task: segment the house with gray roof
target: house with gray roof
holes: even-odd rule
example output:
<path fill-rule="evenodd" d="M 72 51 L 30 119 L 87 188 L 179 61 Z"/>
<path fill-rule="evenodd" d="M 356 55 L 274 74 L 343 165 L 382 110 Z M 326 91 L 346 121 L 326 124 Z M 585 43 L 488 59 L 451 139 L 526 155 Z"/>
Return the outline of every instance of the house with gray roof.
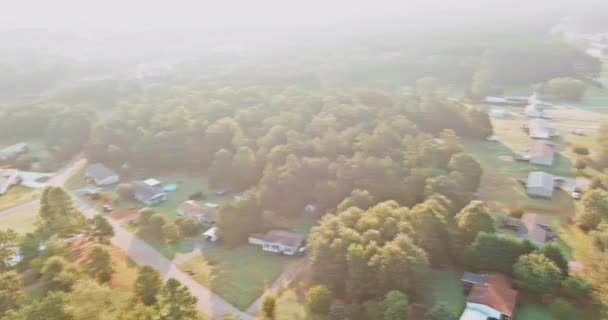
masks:
<path fill-rule="evenodd" d="M 550 127 L 547 120 L 538 118 L 533 118 L 528 121 L 528 126 L 529 137 L 536 139 L 549 139 L 559 135 L 556 129 Z"/>
<path fill-rule="evenodd" d="M 529 173 L 526 186 L 528 195 L 533 197 L 537 197 L 552 198 L 553 194 L 555 185 L 554 181 L 554 177 L 550 174 L 540 171 L 532 172 Z"/>
<path fill-rule="evenodd" d="M 167 201 L 167 193 L 160 187 L 155 186 L 151 186 L 147 184 L 143 181 L 132 181 L 133 190 L 135 199 L 147 205 L 155 205 L 163 201 Z"/>
<path fill-rule="evenodd" d="M 92 180 L 95 184 L 100 186 L 105 185 L 110 185 L 119 182 L 120 178 L 118 174 L 109 168 L 104 165 L 100 163 L 89 164 L 85 169 L 85 178 Z"/>

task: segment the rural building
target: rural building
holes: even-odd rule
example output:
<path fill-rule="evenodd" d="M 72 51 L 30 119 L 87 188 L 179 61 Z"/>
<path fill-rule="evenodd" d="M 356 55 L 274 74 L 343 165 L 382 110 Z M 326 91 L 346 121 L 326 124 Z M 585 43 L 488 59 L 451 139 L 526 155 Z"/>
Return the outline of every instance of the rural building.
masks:
<path fill-rule="evenodd" d="M 552 175 L 545 172 L 538 171 L 529 173 L 526 186 L 527 186 L 527 192 L 529 196 L 538 197 L 542 197 L 551 198 L 553 194 L 554 188 L 554 180 Z"/>
<path fill-rule="evenodd" d="M 529 137 L 536 139 L 549 139 L 558 135 L 558 131 L 553 128 L 550 128 L 547 121 L 544 119 L 537 118 L 533 118 L 528 121 L 528 125 Z"/>
<path fill-rule="evenodd" d="M 511 320 L 515 308 L 517 296 L 517 291 L 513 290 L 510 278 L 500 273 L 489 273 L 478 275 L 476 278 L 479 282 L 473 284 L 468 294 L 465 310 L 459 320 L 483 320 L 492 319 Z"/>
<path fill-rule="evenodd" d="M 217 205 L 211 204 L 204 204 L 194 200 L 188 200 L 180 204 L 177 210 L 179 215 L 187 216 L 192 218 L 196 220 L 199 224 L 204 225 L 213 225 L 215 222 L 219 213 L 219 209 Z"/>
<path fill-rule="evenodd" d="M 295 255 L 304 243 L 304 236 L 293 232 L 282 230 L 272 230 L 264 234 L 251 234 L 248 239 L 248 243 L 256 245 L 260 245 L 264 251 L 286 254 L 287 255 Z"/>
<path fill-rule="evenodd" d="M 2 149 L 0 149 L 0 160 L 6 160 L 27 152 L 28 151 L 28 147 L 26 143 L 21 142 L 9 146 Z"/>
<path fill-rule="evenodd" d="M 544 216 L 538 214 L 530 213 L 525 213 L 521 218 L 521 223 L 517 231 L 518 237 L 528 239 L 536 245 L 540 247 L 543 246 L 546 241 L 552 240 L 555 236 L 551 231 L 550 227 L 549 222 Z"/>
<path fill-rule="evenodd" d="M 96 185 L 109 185 L 117 183 L 120 179 L 119 175 L 111 169 L 100 163 L 93 163 L 95 164 L 88 165 L 85 169 L 85 177 L 92 180 Z"/>
<path fill-rule="evenodd" d="M 19 171 L 14 169 L 0 169 L 0 195 L 6 193 L 11 186 L 17 185 L 22 182 L 21 181 L 21 177 L 19 175 Z"/>
<path fill-rule="evenodd" d="M 544 116 L 543 108 L 536 104 L 530 104 L 528 105 L 527 105 L 524 111 L 525 115 L 529 118 L 543 118 Z"/>
<path fill-rule="evenodd" d="M 147 205 L 154 205 L 166 200 L 167 200 L 167 193 L 160 188 L 161 187 L 151 186 L 147 184 L 143 181 L 133 181 L 132 183 L 134 194 L 134 198 L 139 201 Z"/>
<path fill-rule="evenodd" d="M 534 143 L 531 149 L 528 154 L 529 162 L 532 164 L 549 166 L 553 165 L 554 157 L 555 157 L 554 146 L 553 144 L 545 140 L 538 140 L 534 142 Z"/>

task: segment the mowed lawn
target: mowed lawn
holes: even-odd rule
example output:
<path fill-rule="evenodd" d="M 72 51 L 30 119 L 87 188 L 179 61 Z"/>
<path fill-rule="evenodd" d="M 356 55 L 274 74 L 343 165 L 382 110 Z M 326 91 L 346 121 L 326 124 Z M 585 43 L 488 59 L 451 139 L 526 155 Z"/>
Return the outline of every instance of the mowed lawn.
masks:
<path fill-rule="evenodd" d="M 517 305 L 513 319 L 522 320 L 558 320 L 551 315 L 550 308 L 548 304 L 543 304 L 535 302 L 522 301 L 520 300 Z M 570 315 L 563 315 L 562 319 L 584 319 L 580 313 L 580 312 L 575 309 Z"/>
<path fill-rule="evenodd" d="M 39 206 L 32 206 L 6 215 L 0 216 L 0 229 L 10 228 L 14 230 L 19 234 L 23 234 L 34 231 L 35 227 L 34 225 L 38 211 Z"/>
<path fill-rule="evenodd" d="M 214 292 L 243 311 L 252 304 L 272 283 L 280 274 L 286 264 L 290 261 L 292 257 L 262 251 L 260 247 L 252 245 L 243 245 L 236 248 L 215 247 L 206 251 L 201 255 L 193 258 L 180 266 L 181 270 L 190 274 L 196 281 L 209 288 Z"/>
<path fill-rule="evenodd" d="M 4 194 L 0 196 L 0 211 L 10 208 L 14 207 L 21 204 L 26 203 L 39 198 L 41 193 L 41 189 L 32 189 L 27 187 L 21 186 L 13 186 Z"/>
<path fill-rule="evenodd" d="M 446 269 L 442 270 L 437 270 L 432 272 L 432 293 L 433 303 L 443 303 L 457 314 L 461 314 L 465 307 L 466 303 L 466 297 L 463 291 L 463 288 L 460 281 L 462 273 L 452 269 Z"/>

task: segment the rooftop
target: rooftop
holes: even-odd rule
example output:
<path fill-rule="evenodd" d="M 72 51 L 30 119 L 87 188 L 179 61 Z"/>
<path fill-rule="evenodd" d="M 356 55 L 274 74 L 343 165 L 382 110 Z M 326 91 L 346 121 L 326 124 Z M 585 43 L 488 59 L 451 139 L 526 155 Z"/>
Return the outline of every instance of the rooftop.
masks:
<path fill-rule="evenodd" d="M 85 170 L 85 175 L 96 178 L 97 179 L 102 179 L 118 175 L 115 172 L 103 164 L 99 163 L 95 163 L 87 166 Z"/>
<path fill-rule="evenodd" d="M 512 316 L 515 306 L 518 292 L 512 289 L 511 281 L 508 276 L 498 273 L 488 273 L 482 275 L 483 281 L 473 286 L 467 300 L 467 302 L 479 304 L 488 306 L 508 316 Z"/>
<path fill-rule="evenodd" d="M 532 213 L 525 213 L 521 219 L 521 225 L 517 232 L 520 237 L 526 237 L 538 243 L 543 243 L 546 241 L 549 231 L 548 232 L 549 221 L 543 216 L 538 214 Z"/>
<path fill-rule="evenodd" d="M 554 145 L 551 143 L 545 140 L 536 140 L 533 145 L 530 151 L 530 156 L 535 157 L 553 157 L 554 155 Z"/>
<path fill-rule="evenodd" d="M 300 246 L 304 239 L 304 236 L 300 235 L 300 234 L 289 231 L 283 230 L 272 230 L 267 232 L 267 233 L 263 235 L 257 234 L 253 234 L 252 237 L 262 238 L 265 242 L 275 243 L 279 243 L 285 246 L 292 247 Z"/>
<path fill-rule="evenodd" d="M 213 207 L 214 206 L 208 206 L 207 204 L 203 204 L 197 201 L 193 200 L 188 200 L 181 203 L 178 209 L 183 212 L 193 215 L 199 215 L 203 216 L 208 220 L 215 220 L 219 214 L 219 210 L 217 206 Z"/>
<path fill-rule="evenodd" d="M 554 180 L 552 175 L 545 172 L 539 171 L 535 171 L 537 172 L 530 172 L 528 176 L 527 185 L 529 187 L 540 187 L 553 189 L 554 187 Z"/>

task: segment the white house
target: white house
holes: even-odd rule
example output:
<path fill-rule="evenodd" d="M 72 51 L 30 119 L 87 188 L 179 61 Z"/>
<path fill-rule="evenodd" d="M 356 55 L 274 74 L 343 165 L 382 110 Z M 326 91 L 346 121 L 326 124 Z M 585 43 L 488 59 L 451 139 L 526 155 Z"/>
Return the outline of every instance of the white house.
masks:
<path fill-rule="evenodd" d="M 256 245 L 260 245 L 264 251 L 286 254 L 287 255 L 293 255 L 297 253 L 304 244 L 304 236 L 293 232 L 282 230 L 272 230 L 264 234 L 251 234 L 248 239 L 248 243 Z"/>
<path fill-rule="evenodd" d="M 100 163 L 93 163 L 95 164 L 88 165 L 85 169 L 85 177 L 93 180 L 94 183 L 99 186 L 104 185 L 110 185 L 119 182 L 120 178 L 118 174 L 109 168 L 104 165 Z"/>
<path fill-rule="evenodd" d="M 142 181 L 132 181 L 133 190 L 135 199 L 147 205 L 154 205 L 167 200 L 167 193 L 159 187 L 151 186 Z"/>
<path fill-rule="evenodd" d="M 535 197 L 539 197 L 552 198 L 554 190 L 554 180 L 552 175 L 545 172 L 538 171 L 536 172 L 530 172 L 528 176 L 527 183 L 527 192 L 529 196 Z"/>

